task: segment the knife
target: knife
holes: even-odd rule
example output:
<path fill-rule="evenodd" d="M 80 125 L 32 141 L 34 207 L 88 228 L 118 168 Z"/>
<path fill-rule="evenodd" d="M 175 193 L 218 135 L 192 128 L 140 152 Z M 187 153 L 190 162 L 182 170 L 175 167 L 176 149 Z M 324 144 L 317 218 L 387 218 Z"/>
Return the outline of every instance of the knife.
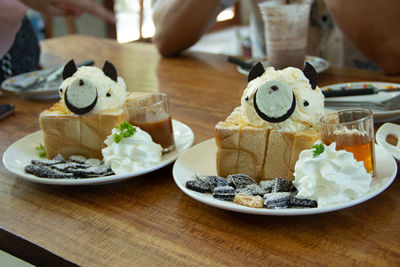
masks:
<path fill-rule="evenodd" d="M 53 69 L 49 72 L 44 75 L 39 75 L 37 79 L 31 84 L 29 86 L 23 87 L 19 87 L 19 92 L 20 94 L 33 89 L 38 89 L 42 85 L 47 82 L 53 82 L 58 81 L 58 79 L 61 75 L 65 65 L 64 63 L 62 66 L 57 67 Z M 94 64 L 94 60 L 88 60 L 81 62 L 76 65 L 78 67 L 85 66 L 89 66 Z"/>
<path fill-rule="evenodd" d="M 322 93 L 323 93 L 325 97 L 337 97 L 348 96 L 367 95 L 376 94 L 380 92 L 399 92 L 400 88 L 395 87 L 397 88 L 384 89 L 372 88 L 358 88 L 343 90 L 323 90 Z"/>
<path fill-rule="evenodd" d="M 325 103 L 325 107 L 330 107 L 334 109 L 348 108 L 359 107 L 367 108 L 375 110 L 384 111 L 390 111 L 399 110 L 400 104 L 400 95 L 397 96 L 384 101 L 379 102 L 363 101 L 339 101 L 325 100 L 324 105 Z"/>

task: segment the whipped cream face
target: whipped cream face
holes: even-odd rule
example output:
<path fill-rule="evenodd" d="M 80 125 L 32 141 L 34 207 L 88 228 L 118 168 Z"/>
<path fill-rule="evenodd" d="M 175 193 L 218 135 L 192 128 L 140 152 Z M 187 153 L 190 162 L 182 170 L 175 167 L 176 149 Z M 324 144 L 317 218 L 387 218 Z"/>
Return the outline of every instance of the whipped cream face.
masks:
<path fill-rule="evenodd" d="M 323 153 L 315 157 L 313 155 L 313 149 L 303 150 L 300 154 L 299 159 L 295 166 L 295 170 L 294 174 L 295 178 L 293 182 L 298 191 L 297 196 L 302 198 L 306 198 L 318 201 L 318 207 L 325 207 L 345 203 L 355 199 L 365 194 L 369 189 L 372 178 L 371 174 L 368 174 L 364 166 L 363 162 L 354 160 L 353 154 L 344 150 L 336 151 L 336 142 L 328 146 L 323 145 L 325 149 Z"/>
<path fill-rule="evenodd" d="M 122 174 L 135 172 L 151 167 L 161 162 L 162 153 L 162 149 L 161 145 L 154 143 L 150 135 L 136 126 L 136 131 L 132 136 L 123 138 L 119 143 L 115 143 L 113 135 L 120 133 L 120 130 L 115 128 L 112 130 L 112 134 L 108 136 L 104 143 L 108 146 L 102 149 L 103 160 L 105 164 L 109 165 L 115 174 Z"/>
<path fill-rule="evenodd" d="M 320 120 L 324 113 L 324 97 L 319 87 L 312 89 L 308 79 L 307 79 L 302 71 L 296 68 L 290 67 L 280 70 L 276 70 L 272 67 L 268 67 L 261 76 L 249 82 L 247 87 L 244 92 L 241 99 L 241 107 L 243 115 L 248 124 L 257 127 L 266 127 L 272 129 L 286 131 L 293 131 L 305 129 L 314 126 L 320 122 Z M 289 118 L 281 122 L 271 123 L 264 120 L 256 113 L 254 106 L 254 96 L 258 89 L 267 84 L 271 84 L 272 81 L 276 81 L 281 84 L 282 83 L 288 86 L 292 89 L 296 99 L 296 104 L 294 112 L 290 116 Z"/>
<path fill-rule="evenodd" d="M 126 86 L 124 80 L 120 77 L 118 77 L 116 82 L 109 77 L 105 75 L 103 71 L 97 67 L 89 66 L 83 66 L 78 68 L 78 69 L 74 74 L 63 81 L 60 88 L 60 93 L 61 101 L 64 107 L 68 110 L 65 104 L 65 97 L 64 99 L 65 92 L 69 85 L 75 83 L 80 83 L 79 78 L 85 83 L 89 83 L 97 89 L 97 102 L 93 109 L 89 112 L 90 114 L 119 109 L 126 100 Z"/>

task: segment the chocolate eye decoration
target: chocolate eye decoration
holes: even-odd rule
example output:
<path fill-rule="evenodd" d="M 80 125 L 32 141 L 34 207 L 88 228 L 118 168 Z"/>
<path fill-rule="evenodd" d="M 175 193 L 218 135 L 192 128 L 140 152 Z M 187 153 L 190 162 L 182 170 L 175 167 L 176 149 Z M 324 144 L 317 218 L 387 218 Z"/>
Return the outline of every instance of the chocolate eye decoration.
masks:
<path fill-rule="evenodd" d="M 63 89 L 61 87 L 59 90 L 60 93 L 63 93 Z"/>
<path fill-rule="evenodd" d="M 259 117 L 264 120 L 271 123 L 276 123 L 281 122 L 289 118 L 293 113 L 295 109 L 296 105 L 296 99 L 294 94 L 289 85 L 279 81 L 269 81 L 259 88 L 257 90 L 254 96 L 253 102 L 255 110 Z"/>
<path fill-rule="evenodd" d="M 106 95 L 108 97 L 112 96 L 111 95 L 111 93 L 107 92 Z"/>
<path fill-rule="evenodd" d="M 247 95 L 245 98 L 245 101 L 248 101 L 249 99 Z"/>
<path fill-rule="evenodd" d="M 303 103 L 304 106 L 309 106 L 309 102 L 305 100 Z"/>

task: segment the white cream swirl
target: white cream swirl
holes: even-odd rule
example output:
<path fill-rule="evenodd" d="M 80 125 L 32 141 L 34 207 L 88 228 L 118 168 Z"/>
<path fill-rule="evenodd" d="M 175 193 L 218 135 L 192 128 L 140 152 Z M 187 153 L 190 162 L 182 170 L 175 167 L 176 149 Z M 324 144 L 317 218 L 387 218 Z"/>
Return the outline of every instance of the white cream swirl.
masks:
<path fill-rule="evenodd" d="M 162 153 L 162 149 L 161 145 L 154 143 L 150 135 L 136 126 L 136 132 L 130 137 L 124 137 L 118 144 L 114 140 L 113 135 L 120 132 L 120 130 L 115 128 L 112 130 L 112 134 L 108 136 L 104 142 L 108 146 L 102 149 L 103 159 L 105 164 L 109 165 L 115 174 L 124 174 L 139 171 L 154 166 L 161 162 Z"/>
<path fill-rule="evenodd" d="M 355 160 L 353 154 L 344 150 L 336 151 L 336 142 L 330 145 L 325 147 L 325 151 L 321 154 L 315 157 L 313 155 L 313 149 L 303 150 L 300 154 L 299 159 L 296 164 L 294 173 L 295 179 L 293 182 L 298 191 L 297 196 L 318 201 L 318 207 L 325 207 L 345 203 L 358 198 L 366 193 L 369 189 L 372 178 L 371 174 L 367 173 L 365 168 L 363 162 Z"/>
<path fill-rule="evenodd" d="M 263 75 L 249 82 L 242 96 L 241 101 L 242 112 L 244 117 L 248 124 L 258 127 L 264 127 L 277 130 L 286 131 L 295 131 L 305 129 L 317 125 L 324 114 L 324 97 L 319 87 L 312 89 L 308 79 L 300 69 L 289 67 L 282 70 L 276 70 L 272 67 L 268 67 L 265 71 Z M 277 123 L 270 123 L 263 120 L 258 116 L 254 108 L 253 99 L 257 89 L 269 81 L 273 81 L 275 80 L 287 84 L 293 91 L 296 98 L 296 106 L 294 112 L 287 120 Z"/>

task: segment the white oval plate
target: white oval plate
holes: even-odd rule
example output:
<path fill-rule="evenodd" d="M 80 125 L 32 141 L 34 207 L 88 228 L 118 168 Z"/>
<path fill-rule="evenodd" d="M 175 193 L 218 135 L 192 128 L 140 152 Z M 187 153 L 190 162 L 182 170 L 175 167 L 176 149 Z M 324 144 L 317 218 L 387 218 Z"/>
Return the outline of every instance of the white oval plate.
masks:
<path fill-rule="evenodd" d="M 217 175 L 216 166 L 216 147 L 214 139 L 210 139 L 192 147 L 181 155 L 176 161 L 173 168 L 173 176 L 176 183 L 181 190 L 189 196 L 205 204 L 219 208 L 237 212 L 262 215 L 287 216 L 316 214 L 329 212 L 339 210 L 359 204 L 369 199 L 374 197 L 384 191 L 394 180 L 397 172 L 397 164 L 390 154 L 379 146 L 376 146 L 377 166 L 377 175 L 373 179 L 369 192 L 362 197 L 344 204 L 320 208 L 298 209 L 299 208 L 279 209 L 253 208 L 240 205 L 233 202 L 214 199 L 211 194 L 200 193 L 187 189 L 185 185 L 188 180 L 192 180 L 195 174 Z"/>
<path fill-rule="evenodd" d="M 378 94 L 368 95 L 353 96 L 337 97 L 329 97 L 329 101 L 352 101 L 356 102 L 360 101 L 381 102 L 397 96 L 400 94 L 400 92 L 379 92 Z M 343 87 L 351 89 L 352 88 L 363 88 L 364 85 L 371 85 L 377 88 L 382 89 L 386 89 L 392 87 L 400 87 L 400 84 L 396 83 L 378 82 L 372 82 L 366 81 L 364 82 L 359 82 L 341 83 L 329 85 L 322 87 L 321 86 L 321 90 L 327 90 L 329 87 L 329 90 L 341 90 Z M 388 111 L 372 110 L 374 117 L 374 122 L 383 122 L 387 121 L 400 119 L 400 106 L 398 110 Z"/>
<path fill-rule="evenodd" d="M 389 152 L 395 158 L 399 161 L 400 161 L 400 125 L 395 124 L 391 123 L 385 123 L 378 129 L 376 135 L 376 139 L 377 143 Z M 392 134 L 393 136 L 397 137 L 398 141 L 397 146 L 394 146 L 386 142 L 386 138 L 388 134 Z"/>
<path fill-rule="evenodd" d="M 324 71 L 329 68 L 330 65 L 328 61 L 322 58 L 314 56 L 306 56 L 306 57 L 305 61 L 310 63 L 314 67 L 318 74 Z M 237 67 L 238 72 L 242 74 L 247 75 L 249 74 L 249 70 L 247 70 L 243 68 L 240 66 Z M 261 61 L 265 68 L 266 68 L 270 65 L 268 65 L 268 60 L 266 59 L 262 59 Z M 261 60 L 259 59 L 251 59 L 247 61 L 250 62 L 257 62 Z"/>
<path fill-rule="evenodd" d="M 40 70 L 21 74 L 11 77 L 7 79 L 2 82 L 1 87 L 3 90 L 17 94 L 19 94 L 19 90 L 12 85 L 26 79 L 28 83 L 28 79 L 36 79 L 37 76 L 41 75 L 45 75 L 54 70 L 50 69 Z M 58 92 L 59 86 L 46 87 L 46 83 L 44 86 L 38 89 L 34 89 L 24 92 L 21 96 L 28 99 L 38 99 L 36 100 L 45 99 L 55 99 L 60 97 Z M 60 79 L 60 84 L 62 82 Z"/>
<path fill-rule="evenodd" d="M 165 166 L 172 162 L 192 145 L 194 140 L 194 135 L 192 130 L 185 124 L 175 120 L 172 120 L 176 149 L 162 156 L 162 160 L 159 164 L 149 168 L 128 174 L 107 176 L 103 177 L 74 179 L 63 179 L 41 178 L 24 172 L 24 167 L 29 164 L 32 159 L 40 159 L 35 148 L 38 144 L 43 142 L 42 132 L 40 131 L 35 132 L 24 137 L 17 141 L 7 148 L 3 155 L 3 163 L 7 170 L 16 175 L 26 180 L 37 183 L 59 185 L 96 185 L 112 183 L 121 181 L 152 172 Z"/>

